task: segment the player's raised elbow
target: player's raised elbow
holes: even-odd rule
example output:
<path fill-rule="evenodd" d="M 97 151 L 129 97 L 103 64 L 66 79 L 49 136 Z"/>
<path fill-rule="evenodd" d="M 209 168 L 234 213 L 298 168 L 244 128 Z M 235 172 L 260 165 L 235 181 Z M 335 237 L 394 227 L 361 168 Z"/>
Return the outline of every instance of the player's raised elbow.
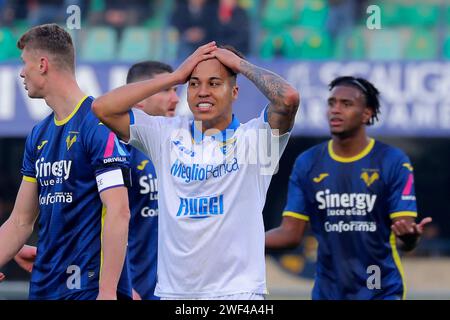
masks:
<path fill-rule="evenodd" d="M 300 103 L 300 95 L 298 91 L 292 87 L 289 86 L 284 96 L 284 105 L 288 108 L 295 112 L 296 112 Z"/>
<path fill-rule="evenodd" d="M 92 102 L 91 109 L 92 111 L 97 117 L 98 118 L 103 121 L 106 117 L 107 118 L 106 108 L 101 98 L 97 98 Z"/>

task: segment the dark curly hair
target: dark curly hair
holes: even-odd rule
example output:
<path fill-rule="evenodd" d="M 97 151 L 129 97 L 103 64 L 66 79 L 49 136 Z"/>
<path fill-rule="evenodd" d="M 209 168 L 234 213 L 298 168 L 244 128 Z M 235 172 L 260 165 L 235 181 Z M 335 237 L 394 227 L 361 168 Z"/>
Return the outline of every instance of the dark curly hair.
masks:
<path fill-rule="evenodd" d="M 351 86 L 356 88 L 361 91 L 364 95 L 366 99 L 366 106 L 372 110 L 373 112 L 372 116 L 366 124 L 368 125 L 372 125 L 378 120 L 378 116 L 380 113 L 379 91 L 372 83 L 365 79 L 351 76 L 342 76 L 336 78 L 330 82 L 329 87 L 330 92 L 334 87 L 342 85 L 345 86 Z"/>

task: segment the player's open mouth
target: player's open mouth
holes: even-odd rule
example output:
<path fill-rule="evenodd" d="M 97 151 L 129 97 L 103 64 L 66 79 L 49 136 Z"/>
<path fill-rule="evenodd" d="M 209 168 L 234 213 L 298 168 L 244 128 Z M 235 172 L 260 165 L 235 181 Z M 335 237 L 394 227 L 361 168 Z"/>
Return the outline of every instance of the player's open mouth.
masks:
<path fill-rule="evenodd" d="M 331 126 L 338 126 L 342 124 L 343 122 L 343 120 L 341 119 L 335 118 L 331 118 L 329 122 Z"/>
<path fill-rule="evenodd" d="M 208 102 L 202 102 L 197 104 L 197 109 L 202 112 L 210 111 L 212 108 L 213 104 Z"/>

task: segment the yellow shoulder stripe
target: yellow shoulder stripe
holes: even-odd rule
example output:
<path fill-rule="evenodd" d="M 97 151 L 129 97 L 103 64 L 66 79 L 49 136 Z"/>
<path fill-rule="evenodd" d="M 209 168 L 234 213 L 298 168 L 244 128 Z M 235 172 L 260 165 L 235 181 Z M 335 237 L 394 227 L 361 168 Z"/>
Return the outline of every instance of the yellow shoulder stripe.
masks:
<path fill-rule="evenodd" d="M 417 212 L 409 211 L 402 211 L 398 212 L 395 212 L 390 214 L 390 218 L 393 219 L 399 217 L 416 217 L 418 216 Z"/>
<path fill-rule="evenodd" d="M 33 183 L 37 183 L 37 179 L 33 177 L 23 176 L 23 180 L 29 182 Z"/>
<path fill-rule="evenodd" d="M 309 216 L 290 211 L 284 211 L 282 215 L 284 218 L 284 216 L 288 216 L 302 220 L 306 221 L 310 221 Z"/>

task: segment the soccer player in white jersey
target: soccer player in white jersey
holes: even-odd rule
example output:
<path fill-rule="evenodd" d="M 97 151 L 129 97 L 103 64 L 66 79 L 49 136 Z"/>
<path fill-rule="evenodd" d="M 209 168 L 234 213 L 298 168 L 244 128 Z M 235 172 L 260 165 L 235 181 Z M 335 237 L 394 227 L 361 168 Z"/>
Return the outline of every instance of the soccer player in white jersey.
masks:
<path fill-rule="evenodd" d="M 231 48 L 218 48 L 213 41 L 199 48 L 173 73 L 118 88 L 96 99 L 92 106 L 94 113 L 123 140 L 140 149 L 153 160 L 158 178 L 159 202 L 158 279 L 155 294 L 164 299 L 262 299 L 267 292 L 265 274 L 263 210 L 267 190 L 279 159 L 287 143 L 299 104 L 299 93 L 278 75 L 249 63 Z M 186 117 L 167 118 L 150 116 L 130 108 L 136 103 L 160 91 L 188 81 L 188 103 L 195 122 Z M 267 97 L 269 103 L 260 116 L 242 125 L 233 114 L 232 104 L 238 96 L 237 73 L 244 75 Z"/>

